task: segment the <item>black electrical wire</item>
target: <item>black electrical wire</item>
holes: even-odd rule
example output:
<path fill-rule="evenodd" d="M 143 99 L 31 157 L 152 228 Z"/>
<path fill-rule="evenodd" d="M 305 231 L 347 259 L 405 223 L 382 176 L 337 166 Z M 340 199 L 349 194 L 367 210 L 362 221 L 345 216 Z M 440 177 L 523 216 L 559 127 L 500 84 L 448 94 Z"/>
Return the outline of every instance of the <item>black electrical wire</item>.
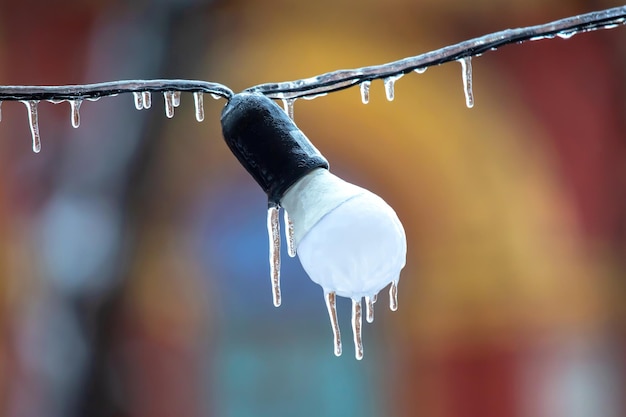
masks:
<path fill-rule="evenodd" d="M 601 29 L 611 29 L 626 23 L 626 6 L 622 6 L 561 19 L 544 24 L 514 29 L 506 29 L 418 55 L 383 64 L 353 69 L 339 70 L 304 79 L 284 82 L 259 84 L 243 91 L 262 94 L 273 99 L 293 100 L 325 94 L 354 86 L 367 81 L 396 77 L 407 73 L 452 61 L 474 57 L 510 44 L 556 37 L 568 38 L 576 34 Z M 102 97 L 135 92 L 165 92 L 172 91 L 209 93 L 229 100 L 234 94 L 231 89 L 221 83 L 194 80 L 176 79 L 156 79 L 154 80 L 129 80 L 80 85 L 46 86 L 0 86 L 0 101 L 30 101 L 51 100 L 49 101 L 96 99 Z"/>

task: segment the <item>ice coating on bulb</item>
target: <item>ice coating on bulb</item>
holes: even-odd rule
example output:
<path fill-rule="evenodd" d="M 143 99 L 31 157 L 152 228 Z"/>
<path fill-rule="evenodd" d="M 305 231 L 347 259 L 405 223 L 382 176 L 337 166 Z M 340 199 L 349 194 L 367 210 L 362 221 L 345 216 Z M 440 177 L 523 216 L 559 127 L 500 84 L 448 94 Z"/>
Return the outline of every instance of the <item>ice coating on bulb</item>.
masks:
<path fill-rule="evenodd" d="M 287 210 L 294 225 L 294 234 L 298 256 L 309 277 L 326 291 L 348 298 L 360 298 L 376 294 L 384 287 L 397 280 L 406 258 L 406 239 L 404 230 L 394 210 L 381 198 L 367 190 L 342 180 L 324 169 L 317 169 L 306 175 L 286 192 L 280 204 Z"/>
<path fill-rule="evenodd" d="M 397 280 L 401 269 L 405 266 L 406 244 L 404 231 L 394 211 L 379 197 L 369 192 L 351 198 L 327 214 L 306 234 L 297 247 L 297 251 L 303 267 L 311 279 L 327 291 L 334 291 L 340 296 L 351 298 L 359 298 L 378 293 L 384 287 Z M 294 216 L 294 225 L 298 226 Z"/>
<path fill-rule="evenodd" d="M 288 189 L 281 201 L 281 205 L 289 212 L 289 218 L 293 223 L 295 245 L 300 262 L 311 279 L 323 288 L 333 331 L 336 355 L 340 338 L 334 302 L 336 295 L 352 299 L 353 307 L 352 313 L 353 335 L 357 360 L 363 358 L 363 346 L 361 337 L 362 317 L 361 299 L 365 297 L 366 318 L 369 323 L 374 319 L 374 305 L 379 291 L 390 284 L 390 309 L 397 310 L 397 287 L 400 271 L 404 267 L 406 258 L 406 237 L 401 223 L 393 209 L 381 198 L 367 190 L 342 180 L 325 169 L 316 169 L 305 176 Z"/>
<path fill-rule="evenodd" d="M 474 105 L 474 101 L 472 85 L 472 70 L 471 57 L 466 57 L 458 60 L 462 67 L 462 77 L 463 83 L 466 102 L 466 106 L 471 109 Z"/>

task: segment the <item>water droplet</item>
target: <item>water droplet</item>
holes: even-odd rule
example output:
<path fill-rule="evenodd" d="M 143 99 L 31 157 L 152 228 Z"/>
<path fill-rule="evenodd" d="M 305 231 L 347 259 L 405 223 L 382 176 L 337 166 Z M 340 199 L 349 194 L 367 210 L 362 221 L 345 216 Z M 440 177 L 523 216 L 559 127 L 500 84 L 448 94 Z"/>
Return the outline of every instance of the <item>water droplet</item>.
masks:
<path fill-rule="evenodd" d="M 365 81 L 360 84 L 360 88 L 362 103 L 366 105 L 369 101 L 369 93 L 371 82 L 372 81 Z"/>
<path fill-rule="evenodd" d="M 288 250 L 288 254 L 291 258 L 296 256 L 295 240 L 294 233 L 294 223 L 290 218 L 287 211 L 284 209 L 284 221 L 286 233 L 287 246 Z"/>
<path fill-rule="evenodd" d="M 41 145 L 40 138 L 38 122 L 38 105 L 39 101 L 35 100 L 30 100 L 21 102 L 26 106 L 28 113 L 29 123 L 32 136 L 33 150 L 35 153 L 39 153 L 41 149 Z"/>
<path fill-rule="evenodd" d="M 137 110 L 142 110 L 144 107 L 143 96 L 141 92 L 133 92 L 134 103 Z"/>
<path fill-rule="evenodd" d="M 284 110 L 287 114 L 293 121 L 294 118 L 294 105 L 295 99 L 282 99 Z"/>
<path fill-rule="evenodd" d="M 96 101 L 100 100 L 101 97 L 88 97 L 87 100 L 92 102 L 96 102 Z"/>
<path fill-rule="evenodd" d="M 325 96 L 329 93 L 319 93 L 321 94 L 317 94 L 308 96 L 303 96 L 302 98 L 305 100 L 312 100 L 321 97 Z"/>
<path fill-rule="evenodd" d="M 334 354 L 337 356 L 341 356 L 342 352 L 342 347 L 340 330 L 338 322 L 337 312 L 336 307 L 336 296 L 335 292 L 325 292 L 325 300 L 330 320 L 333 333 L 334 349 Z"/>
<path fill-rule="evenodd" d="M 64 102 L 66 100 L 62 99 L 47 99 L 49 100 L 45 100 L 53 104 L 59 104 Z"/>
<path fill-rule="evenodd" d="M 82 100 L 70 100 L 69 103 L 70 103 L 71 115 L 71 124 L 73 128 L 78 128 L 80 125 L 80 114 L 79 110 L 82 103 Z"/>
<path fill-rule="evenodd" d="M 458 60 L 461 64 L 462 68 L 462 77 L 463 83 L 466 102 L 466 106 L 471 109 L 474 105 L 474 101 L 472 87 L 472 70 L 471 57 L 466 57 Z"/>
<path fill-rule="evenodd" d="M 361 304 L 361 300 L 352 299 L 352 324 L 353 334 L 355 349 L 355 356 L 357 360 L 361 360 L 363 356 L 362 329 L 362 321 Z"/>
<path fill-rule="evenodd" d="M 574 36 L 577 32 L 577 31 L 573 30 L 575 31 L 567 31 L 558 33 L 555 35 L 562 39 L 568 39 Z"/>
<path fill-rule="evenodd" d="M 374 301 L 373 297 L 365 297 L 366 311 L 366 319 L 368 323 L 372 323 L 374 320 Z"/>
<path fill-rule="evenodd" d="M 426 73 L 426 71 L 428 67 L 422 67 L 414 69 L 415 72 L 419 74 L 423 74 L 425 71 Z"/>
<path fill-rule="evenodd" d="M 269 240 L 269 251 L 270 273 L 272 285 L 273 302 L 275 307 L 279 307 L 281 303 L 280 278 L 280 235 L 279 212 L 279 206 L 271 206 L 268 210 L 267 224 Z"/>
<path fill-rule="evenodd" d="M 393 281 L 391 284 L 389 292 L 390 310 L 392 311 L 396 311 L 398 307 L 398 301 L 397 297 L 398 287 L 398 281 Z"/>
<path fill-rule="evenodd" d="M 201 123 L 204 119 L 203 94 L 203 92 L 195 92 L 193 93 L 195 108 L 195 112 L 196 120 Z"/>
<path fill-rule="evenodd" d="M 214 93 L 210 93 L 211 97 L 216 100 L 218 100 L 222 98 L 223 97 L 219 95 Z"/>
<path fill-rule="evenodd" d="M 178 107 L 180 106 L 181 92 L 179 91 L 174 91 L 172 95 L 172 102 L 174 107 Z"/>
<path fill-rule="evenodd" d="M 144 109 L 148 109 L 151 108 L 151 92 L 147 91 L 143 91 L 145 92 L 142 92 L 143 106 Z"/>
<path fill-rule="evenodd" d="M 166 116 L 171 119 L 174 115 L 173 94 L 173 92 L 169 91 L 167 91 L 163 93 L 165 102 L 165 110 Z"/>
<path fill-rule="evenodd" d="M 394 90 L 394 86 L 396 81 L 403 76 L 402 74 L 400 75 L 388 77 L 384 79 L 384 82 L 386 97 L 388 101 L 393 101 L 395 96 Z"/>

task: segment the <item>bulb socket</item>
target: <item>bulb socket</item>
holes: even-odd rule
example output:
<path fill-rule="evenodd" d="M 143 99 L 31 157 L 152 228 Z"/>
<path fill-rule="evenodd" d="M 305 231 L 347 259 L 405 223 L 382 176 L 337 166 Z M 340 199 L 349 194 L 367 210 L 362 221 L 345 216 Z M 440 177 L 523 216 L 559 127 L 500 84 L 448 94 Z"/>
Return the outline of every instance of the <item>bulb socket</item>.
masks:
<path fill-rule="evenodd" d="M 233 96 L 222 111 L 221 120 L 223 135 L 228 146 L 239 161 L 267 194 L 270 205 L 279 205 L 282 197 L 289 187 L 308 173 L 317 168 L 329 168 L 328 162 L 283 110 L 270 99 L 261 94 L 241 93 Z"/>

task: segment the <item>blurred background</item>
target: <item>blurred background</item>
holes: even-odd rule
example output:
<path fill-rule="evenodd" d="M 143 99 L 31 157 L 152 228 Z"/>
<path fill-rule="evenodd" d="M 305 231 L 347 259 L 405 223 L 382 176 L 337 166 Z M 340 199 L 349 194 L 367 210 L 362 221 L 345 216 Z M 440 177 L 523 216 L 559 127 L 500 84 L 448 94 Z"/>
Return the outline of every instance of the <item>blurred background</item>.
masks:
<path fill-rule="evenodd" d="M 400 284 L 398 311 L 392 314 L 379 302 L 374 323 L 364 328 L 365 360 L 353 359 L 348 299 L 338 302 L 345 354 L 336 359 L 321 289 L 307 278 L 296 259 L 283 258 L 283 305 L 277 310 L 271 302 L 266 229 L 266 197 L 229 152 L 222 139 L 218 116 L 225 102 L 206 98 L 204 123 L 195 122 L 192 95 L 185 94 L 173 120 L 165 117 L 162 98 L 154 94 L 150 110 L 135 111 L 131 94 L 82 103 L 80 129 L 71 128 L 69 104 L 40 103 L 41 154 L 33 154 L 24 104 L 4 102 L 0 133 L 0 415 L 8 417 L 310 416 L 475 417 L 617 417 L 626 415 L 626 29 L 619 29 L 510 46 L 473 60 L 475 108 L 465 108 L 459 64 L 453 62 L 397 81 L 394 102 L 387 102 L 381 81 L 372 84 L 370 104 L 362 105 L 357 87 L 295 105 L 295 121 L 329 160 L 333 172 L 382 196 L 397 212 L 407 231 L 409 254 Z M 0 5 L 0 85 L 74 84 L 137 78 L 190 78 L 221 82 L 237 91 L 258 83 L 292 80 L 328 71 L 387 62 L 502 29 L 530 25 L 617 5 L 608 1 L 449 0 L 271 1 L 234 0 L 76 1 L 1 0 Z"/>

